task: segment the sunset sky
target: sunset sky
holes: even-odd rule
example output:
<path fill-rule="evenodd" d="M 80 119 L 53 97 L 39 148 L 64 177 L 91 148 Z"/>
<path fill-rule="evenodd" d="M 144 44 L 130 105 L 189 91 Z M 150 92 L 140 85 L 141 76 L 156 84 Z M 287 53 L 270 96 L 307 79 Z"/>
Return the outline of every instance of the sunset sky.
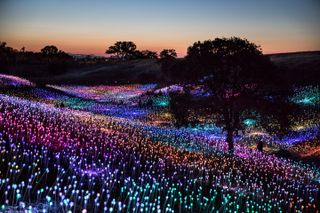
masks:
<path fill-rule="evenodd" d="M 46 45 L 52 44 L 68 53 L 77 53 L 103 55 L 107 47 L 117 41 L 128 40 L 135 42 L 140 50 L 145 49 L 159 51 L 165 48 L 175 48 L 181 57 L 185 55 L 187 47 L 199 40 L 213 39 L 217 37 L 223 37 L 238 36 L 247 39 L 260 45 L 265 53 L 287 52 L 313 50 L 320 50 L 320 0 L 248 0 L 244 1 L 234 0 L 196 0 L 192 1 L 186 0 L 63 0 L 0 0 L 0 41 L 6 41 L 8 45 L 18 49 L 25 46 L 27 50 L 38 51 Z"/>

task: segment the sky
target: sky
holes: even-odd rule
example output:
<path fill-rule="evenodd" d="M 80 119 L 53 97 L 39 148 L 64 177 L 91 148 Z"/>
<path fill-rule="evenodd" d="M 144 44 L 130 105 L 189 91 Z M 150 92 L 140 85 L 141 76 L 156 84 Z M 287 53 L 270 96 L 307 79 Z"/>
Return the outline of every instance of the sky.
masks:
<path fill-rule="evenodd" d="M 66 0 L 0 0 L 0 41 L 5 41 L 9 46 L 19 49 L 24 46 L 27 50 L 38 51 L 46 45 L 55 45 L 60 49 L 69 53 L 104 55 L 106 49 L 117 41 L 134 41 L 140 50 L 147 49 L 157 51 L 167 48 L 175 48 L 179 56 L 185 56 L 188 47 L 195 42 L 222 37 L 238 36 L 260 45 L 264 53 L 271 53 L 320 50 L 320 0 L 192 0 Z"/>

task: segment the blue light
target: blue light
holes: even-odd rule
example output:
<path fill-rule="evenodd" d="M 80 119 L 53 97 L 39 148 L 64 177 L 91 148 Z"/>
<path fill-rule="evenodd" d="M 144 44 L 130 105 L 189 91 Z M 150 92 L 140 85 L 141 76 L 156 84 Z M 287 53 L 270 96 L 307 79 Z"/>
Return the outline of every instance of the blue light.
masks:
<path fill-rule="evenodd" d="M 250 127 L 256 124 L 256 120 L 252 119 L 247 119 L 243 120 L 243 122 L 246 126 Z"/>

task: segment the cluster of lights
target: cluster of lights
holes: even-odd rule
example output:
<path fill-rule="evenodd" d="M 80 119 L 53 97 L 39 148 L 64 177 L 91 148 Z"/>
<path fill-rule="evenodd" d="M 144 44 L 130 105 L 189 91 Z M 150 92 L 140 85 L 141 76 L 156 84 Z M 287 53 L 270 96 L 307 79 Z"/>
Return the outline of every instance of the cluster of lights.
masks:
<path fill-rule="evenodd" d="M 73 109 L 91 112 L 104 115 L 122 118 L 135 119 L 141 120 L 147 123 L 157 126 L 167 125 L 172 127 L 174 122 L 173 118 L 166 110 L 170 101 L 168 95 L 145 96 L 146 92 L 152 90 L 157 85 L 151 84 L 145 85 L 106 86 L 80 87 L 64 87 L 50 86 L 78 97 L 71 97 L 60 92 L 38 88 L 31 88 L 28 92 L 24 90 L 21 94 L 13 94 L 8 90 L 9 95 L 24 97 L 28 99 L 46 103 L 56 106 L 64 106 Z M 242 122 L 249 130 L 249 134 L 245 134 L 242 141 L 250 141 L 247 136 L 253 138 L 259 135 L 258 139 L 285 149 L 290 149 L 293 145 L 298 144 L 300 148 L 302 142 L 316 139 L 319 131 L 318 118 L 309 110 L 302 115 L 303 119 L 297 120 L 297 124 L 292 127 L 293 131 L 280 140 L 274 135 L 265 134 L 262 130 L 262 134 L 268 136 L 262 138 L 261 135 L 252 134 L 259 131 L 254 128 L 259 127 L 258 121 L 251 118 L 244 118 Z M 136 97 L 144 98 L 151 99 L 151 102 L 155 108 L 149 109 L 145 107 L 138 106 L 138 98 L 128 98 L 126 102 L 119 104 L 122 100 L 122 95 L 126 93 L 136 94 Z M 305 96 L 305 93 L 312 94 L 317 97 L 317 88 L 313 87 L 296 90 L 295 98 Z M 16 79 L 15 85 L 19 85 L 19 77 L 10 76 L 11 79 Z M 217 138 L 221 138 L 221 134 L 212 133 Z M 194 128 L 198 130 L 207 132 L 206 129 Z M 97 102 L 95 94 L 100 94 Z M 210 122 L 206 117 L 205 119 L 206 123 Z M 198 116 L 192 114 L 191 117 Z M 86 99 L 80 98 L 85 97 Z M 196 119 L 201 120 L 201 118 Z"/>
<path fill-rule="evenodd" d="M 290 98 L 291 101 L 297 104 L 303 105 L 307 105 L 311 106 L 320 105 L 320 90 L 319 86 L 308 86 L 304 87 L 296 88 L 293 96 L 291 97 Z"/>
<path fill-rule="evenodd" d="M 147 116 L 150 110 L 138 107 L 137 105 L 127 104 L 119 104 L 116 102 L 102 103 L 92 100 L 84 99 L 76 97 L 69 96 L 60 92 L 48 90 L 40 88 L 32 88 L 28 90 L 24 89 L 20 90 L 9 90 L 4 91 L 7 95 L 26 98 L 26 99 L 48 104 L 59 107 L 66 107 L 72 109 L 93 112 L 93 113 L 122 118 L 137 119 L 141 119 Z"/>
<path fill-rule="evenodd" d="M 170 103 L 170 100 L 168 96 L 157 96 L 152 99 L 153 101 L 153 106 L 158 107 L 168 107 Z"/>
<path fill-rule="evenodd" d="M 3 74 L 0 74 L 0 87 L 15 86 L 13 87 L 22 86 L 27 86 L 31 87 L 36 86 L 33 83 L 25 79 L 15 76 Z"/>
<path fill-rule="evenodd" d="M 120 212 L 142 212 L 146 211 L 161 212 L 209 211 L 240 212 L 259 211 L 263 212 L 282 211 L 290 212 L 296 210 L 313 212 L 319 209 L 319 184 L 320 173 L 319 168 L 298 162 L 258 152 L 240 144 L 236 144 L 236 154 L 232 157 L 225 154 L 227 147 L 219 138 L 211 137 L 210 131 L 219 131 L 213 126 L 206 126 L 195 128 L 177 129 L 159 127 L 135 120 L 98 115 L 88 112 L 56 107 L 46 104 L 0 94 L 0 169 L 0 211 L 31 211 Z"/>
<path fill-rule="evenodd" d="M 100 102 L 124 103 L 128 103 L 149 91 L 153 90 L 157 85 L 155 84 L 149 84 L 145 85 L 133 84 L 134 85 L 114 86 L 106 86 L 102 85 L 98 86 L 59 86 L 49 85 L 49 87 L 59 90 L 78 97 L 93 100 Z"/>
<path fill-rule="evenodd" d="M 230 212 L 250 212 L 301 211 L 316 212 L 320 207 L 320 172 L 319 167 L 259 152 L 240 142 L 254 137 L 258 137 L 302 157 L 320 157 L 319 122 L 313 109 L 308 109 L 307 116 L 302 115 L 298 118 L 290 133 L 280 140 L 275 136 L 258 129 L 258 121 L 251 118 L 244 118 L 242 122 L 247 128 L 248 132 L 235 138 L 235 156 L 227 155 L 228 150 L 223 130 L 208 120 L 202 124 L 178 129 L 173 126 L 173 116 L 168 112 L 169 96 L 164 94 L 146 97 L 152 101 L 153 106 L 138 106 L 138 99 L 157 86 L 149 84 L 143 85 L 78 87 L 50 86 L 65 93 L 33 87 L 28 90 L 7 90 L 5 95 L 0 94 L 0 211 L 59 212 L 203 212 L 215 211 Z M 28 86 L 20 83 L 20 78 L 11 79 L 14 83 L 9 84 L 4 81 L 0 84 L 12 86 Z"/>

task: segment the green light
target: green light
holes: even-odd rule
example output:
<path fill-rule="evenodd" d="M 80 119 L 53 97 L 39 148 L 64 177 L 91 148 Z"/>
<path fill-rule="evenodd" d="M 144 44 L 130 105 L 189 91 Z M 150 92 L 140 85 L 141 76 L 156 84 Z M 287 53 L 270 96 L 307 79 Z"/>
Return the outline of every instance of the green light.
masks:
<path fill-rule="evenodd" d="M 21 194 L 18 193 L 16 196 L 17 199 L 20 199 L 21 198 Z"/>
<path fill-rule="evenodd" d="M 255 125 L 256 124 L 256 120 L 252 119 L 246 119 L 242 121 L 244 122 L 243 123 L 247 126 L 249 127 Z"/>
<path fill-rule="evenodd" d="M 315 97 L 306 97 L 302 99 L 297 101 L 297 103 L 303 104 L 306 105 L 312 105 L 314 100 L 315 100 Z"/>
<path fill-rule="evenodd" d="M 159 107 L 165 107 L 169 106 L 170 100 L 169 102 L 169 98 L 165 96 L 160 96 L 162 97 L 158 97 L 154 98 L 153 102 L 154 106 Z"/>
<path fill-rule="evenodd" d="M 169 102 L 167 101 L 160 101 L 158 104 L 158 106 L 160 106 L 164 107 L 169 105 Z"/>
<path fill-rule="evenodd" d="M 315 105 L 319 104 L 320 98 L 320 92 L 319 87 L 309 86 L 305 87 L 303 87 L 296 89 L 295 88 L 295 93 L 292 97 L 288 98 L 293 102 L 297 104 L 304 105 Z"/>

